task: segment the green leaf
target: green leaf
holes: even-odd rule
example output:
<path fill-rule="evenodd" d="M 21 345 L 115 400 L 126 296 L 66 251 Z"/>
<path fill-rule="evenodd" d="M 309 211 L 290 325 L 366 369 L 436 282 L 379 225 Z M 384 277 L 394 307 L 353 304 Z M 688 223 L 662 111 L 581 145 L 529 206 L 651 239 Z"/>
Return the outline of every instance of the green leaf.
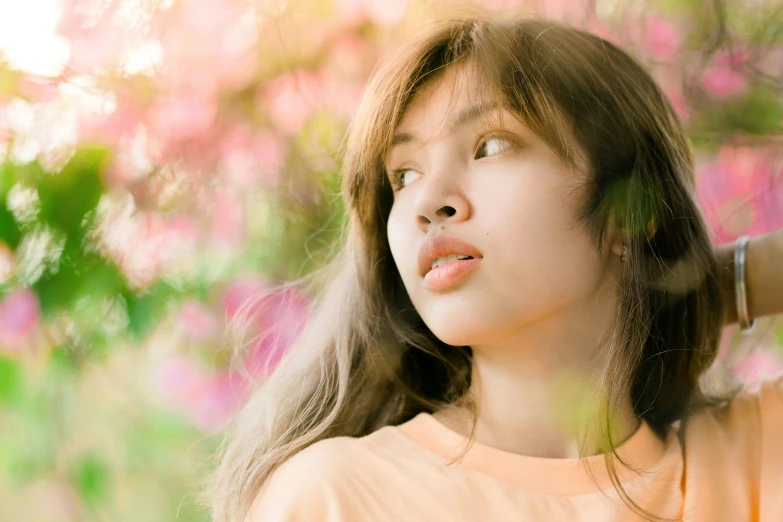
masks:
<path fill-rule="evenodd" d="M 103 191 L 101 172 L 109 157 L 109 151 L 104 148 L 92 147 L 78 150 L 59 173 L 42 176 L 38 184 L 38 192 L 41 208 L 41 217 L 43 221 L 72 235 L 83 236 L 84 220 L 87 213 L 95 209 Z"/>
<path fill-rule="evenodd" d="M 0 402 L 9 404 L 17 400 L 21 394 L 21 373 L 18 364 L 13 360 L 0 355 Z"/>
<path fill-rule="evenodd" d="M 745 96 L 725 101 L 714 106 L 700 107 L 694 118 L 691 132 L 696 135 L 702 134 L 713 135 L 716 130 L 728 134 L 739 132 L 754 135 L 775 135 L 779 133 L 783 122 L 783 105 L 779 97 L 769 90 L 759 86 L 755 86 Z"/>
<path fill-rule="evenodd" d="M 75 461 L 73 465 L 71 478 L 74 486 L 81 498 L 86 504 L 93 505 L 106 499 L 109 491 L 109 480 L 110 476 L 107 465 L 100 457 L 93 455 L 84 455 Z"/>
<path fill-rule="evenodd" d="M 6 243 L 10 248 L 15 249 L 19 244 L 21 237 L 20 229 L 13 215 L 7 207 L 7 194 L 14 182 L 14 178 L 11 164 L 5 163 L 0 166 L 0 242 Z"/>
<path fill-rule="evenodd" d="M 59 267 L 56 273 L 46 275 L 42 277 L 32 285 L 39 297 L 43 316 L 48 319 L 53 317 L 61 309 L 71 309 L 77 301 L 98 302 L 102 300 L 104 296 L 116 296 L 126 289 L 126 283 L 118 268 L 95 253 L 85 253 L 78 244 L 67 241 L 60 258 Z"/>
<path fill-rule="evenodd" d="M 124 292 L 123 296 L 126 302 L 129 321 L 129 331 L 135 340 L 140 340 L 157 324 L 164 319 L 170 306 L 181 300 L 182 296 L 180 292 L 167 283 L 160 281 L 142 295 L 134 295 L 129 291 Z"/>

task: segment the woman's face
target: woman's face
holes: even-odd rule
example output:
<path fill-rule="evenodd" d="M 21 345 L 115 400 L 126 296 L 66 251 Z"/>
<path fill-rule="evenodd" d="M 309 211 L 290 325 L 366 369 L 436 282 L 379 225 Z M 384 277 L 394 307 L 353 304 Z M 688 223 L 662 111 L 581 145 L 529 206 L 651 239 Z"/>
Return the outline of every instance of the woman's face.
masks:
<path fill-rule="evenodd" d="M 583 195 L 580 188 L 587 176 L 583 169 L 577 173 L 564 166 L 550 148 L 510 112 L 504 113 L 504 127 L 483 127 L 480 118 L 469 117 L 452 127 L 462 114 L 481 101 L 467 98 L 464 81 L 470 81 L 470 73 L 450 66 L 442 76 L 425 84 L 414 96 L 394 133 L 410 135 L 392 148 L 386 162 L 387 175 L 403 169 L 401 184 L 393 185 L 395 192 L 387 229 L 392 255 L 413 305 L 432 332 L 447 345 L 501 344 L 519 330 L 544 319 L 577 328 L 600 291 L 607 283 L 607 270 L 589 236 L 576 224 L 576 211 Z M 427 287 L 418 267 L 418 252 L 427 238 L 447 233 L 473 244 L 484 256 L 469 275 L 446 287 L 434 290 Z M 468 74 L 459 79 L 458 70 Z"/>

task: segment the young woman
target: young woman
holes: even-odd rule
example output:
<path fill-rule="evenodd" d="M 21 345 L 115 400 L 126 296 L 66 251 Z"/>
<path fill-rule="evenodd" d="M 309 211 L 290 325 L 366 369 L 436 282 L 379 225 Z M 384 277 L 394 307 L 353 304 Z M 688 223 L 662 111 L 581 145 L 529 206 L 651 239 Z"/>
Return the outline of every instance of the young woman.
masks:
<path fill-rule="evenodd" d="M 315 282 L 319 293 L 306 330 L 272 376 L 261 384 L 237 419 L 226 441 L 210 495 L 216 521 L 406 521 L 617 520 L 783 520 L 783 376 L 763 381 L 758 391 L 704 389 L 700 377 L 714 363 L 725 319 L 747 322 L 745 286 L 726 284 L 726 272 L 741 275 L 746 243 L 738 245 L 738 264 L 718 260 L 695 200 L 692 155 L 672 106 L 643 68 L 619 48 L 593 35 L 547 20 L 466 19 L 442 24 L 374 73 L 346 143 L 343 192 L 349 211 L 344 247 Z M 780 234 L 750 255 L 762 264 L 783 251 Z M 768 313 L 781 311 L 772 291 L 755 301 Z M 780 290 L 781 277 L 765 267 L 762 273 Z M 737 313 L 728 312 L 735 297 L 742 305 Z"/>

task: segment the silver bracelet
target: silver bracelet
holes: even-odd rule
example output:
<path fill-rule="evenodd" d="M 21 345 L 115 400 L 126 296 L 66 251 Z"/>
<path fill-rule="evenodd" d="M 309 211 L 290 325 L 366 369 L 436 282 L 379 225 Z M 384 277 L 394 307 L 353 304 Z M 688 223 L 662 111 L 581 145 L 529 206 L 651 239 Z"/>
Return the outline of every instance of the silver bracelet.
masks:
<path fill-rule="evenodd" d="M 743 235 L 738 238 L 736 242 L 734 254 L 735 289 L 738 320 L 742 331 L 749 333 L 753 331 L 755 326 L 755 319 L 749 318 L 747 296 L 745 263 L 747 246 L 750 239 L 749 235 Z"/>

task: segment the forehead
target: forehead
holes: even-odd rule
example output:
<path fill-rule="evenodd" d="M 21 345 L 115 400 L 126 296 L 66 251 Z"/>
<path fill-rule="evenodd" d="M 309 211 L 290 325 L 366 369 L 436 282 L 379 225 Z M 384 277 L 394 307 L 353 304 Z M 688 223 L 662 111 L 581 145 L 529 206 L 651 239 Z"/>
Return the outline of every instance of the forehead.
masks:
<path fill-rule="evenodd" d="M 479 82 L 474 68 L 466 64 L 449 66 L 436 76 L 426 81 L 416 89 L 404 108 L 395 131 L 403 131 L 423 123 L 432 124 L 443 126 L 460 111 L 468 107 L 482 107 L 486 110 L 493 108 L 497 105 L 497 99 L 491 95 L 490 90 Z"/>
<path fill-rule="evenodd" d="M 404 108 L 400 120 L 391 137 L 389 154 L 402 145 L 421 142 L 459 130 L 461 126 L 477 122 L 486 127 L 490 126 L 503 127 L 505 118 L 502 109 L 507 105 L 498 94 L 477 80 L 472 67 L 468 67 L 464 66 L 451 66 L 442 73 L 419 86 Z"/>

